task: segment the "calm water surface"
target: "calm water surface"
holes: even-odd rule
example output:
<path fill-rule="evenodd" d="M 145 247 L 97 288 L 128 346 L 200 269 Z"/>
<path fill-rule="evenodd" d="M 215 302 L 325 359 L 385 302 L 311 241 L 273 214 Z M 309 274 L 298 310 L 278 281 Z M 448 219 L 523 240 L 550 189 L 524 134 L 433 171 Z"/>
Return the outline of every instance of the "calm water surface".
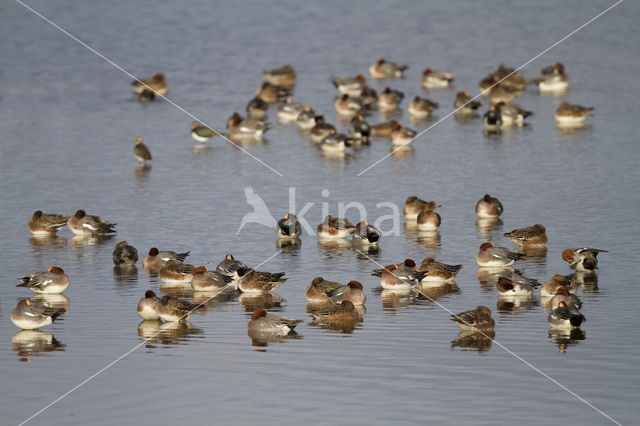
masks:
<path fill-rule="evenodd" d="M 496 340 L 622 423 L 637 423 L 640 362 L 638 352 L 637 213 L 640 208 L 637 131 L 639 5 L 627 1 L 523 70 L 530 77 L 554 60 L 564 61 L 571 79 L 570 91 L 562 96 L 542 96 L 530 89 L 517 102 L 534 112 L 528 126 L 486 138 L 478 120 L 462 124 L 450 117 L 418 139 L 407 156 L 389 158 L 360 177 L 355 175 L 391 151 L 389 142 L 379 139 L 347 160 L 327 160 L 295 127 L 276 125 L 272 108 L 266 143 L 246 149 L 285 175 L 280 177 L 234 147 L 217 140 L 210 150 L 195 150 L 189 132 L 191 118 L 165 101 L 143 105 L 130 97 L 129 78 L 19 5 L 5 0 L 0 17 L 0 171 L 1 233 L 4 247 L 0 268 L 4 289 L 0 298 L 0 410 L 3 424 L 17 424 L 141 342 L 146 335 L 156 337 L 34 419 L 30 424 L 245 424 L 252 421 L 270 424 L 402 424 L 432 422 L 457 424 L 538 423 L 607 424 L 607 419 L 490 341 L 452 344 L 459 332 L 446 311 L 426 298 L 401 298 L 379 291 L 372 269 L 409 257 L 437 256 L 443 262 L 464 264 L 454 288 L 430 295 L 454 313 L 483 304 L 495 311 Z M 456 90 L 475 92 L 478 81 L 501 62 L 517 67 L 612 4 L 608 2 L 498 2 L 491 8 L 452 2 L 288 4 L 267 8 L 261 1 L 241 4 L 93 2 L 72 3 L 35 1 L 29 4 L 134 74 L 145 77 L 161 70 L 168 76 L 171 99 L 218 129 L 235 110 L 241 112 L 262 80 L 261 70 L 291 63 L 299 74 L 295 97 L 335 121 L 334 90 L 327 78 L 364 72 L 380 56 L 411 65 L 404 80 L 372 83 L 378 91 L 389 85 L 405 92 L 405 100 L 419 94 L 441 103 L 435 119 L 448 113 Z M 440 202 L 443 221 L 438 237 L 422 238 L 400 226 L 399 235 L 384 239 L 371 260 L 348 247 L 326 247 L 306 235 L 300 247 L 285 249 L 260 269 L 287 272 L 288 280 L 269 301 L 234 297 L 211 301 L 207 309 L 182 326 L 141 324 L 134 307 L 147 288 L 157 290 L 161 282 L 140 267 L 125 274 L 114 271 L 110 256 L 116 242 L 125 239 L 144 253 L 151 247 L 191 251 L 190 263 L 214 266 L 228 251 L 254 266 L 278 252 L 272 230 L 250 223 L 236 236 L 241 217 L 249 211 L 243 187 L 252 186 L 278 218 L 288 211 L 290 186 L 296 189 L 296 208 L 315 202 L 306 217 L 313 226 L 322 221 L 322 202 L 336 215 L 339 202 L 360 201 L 372 219 L 390 212 L 378 202 L 402 203 L 411 193 Z M 515 306 L 499 303 L 495 289 L 484 284 L 473 260 L 478 246 L 486 237 L 509 246 L 500 233 L 535 223 L 545 223 L 549 237 L 547 257 L 524 260 L 521 271 L 542 281 L 570 270 L 559 255 L 565 247 L 591 246 L 605 249 L 596 281 L 581 292 L 587 324 L 571 336 L 549 334 L 545 309 L 536 301 Z M 17 277 L 53 265 L 64 267 L 72 286 L 55 302 L 69 307 L 64 319 L 38 333 L 20 334 L 8 318 L 18 299 L 32 295 L 14 286 Z M 368 296 L 364 322 L 348 334 L 311 326 L 303 289 L 318 274 L 335 281 L 360 280 Z M 80 208 L 119 223 L 116 238 L 95 244 L 73 239 L 67 228 L 50 245 L 31 239 L 25 224 L 34 210 L 71 213 Z M 260 304 L 304 321 L 296 338 L 264 345 L 247 337 L 246 325 L 251 311 Z M 596 107 L 587 130 L 566 133 L 556 129 L 553 113 L 563 100 Z M 503 225 L 487 233 L 477 228 L 473 206 L 486 191 L 500 198 L 505 207 Z M 420 90 L 419 75 L 426 65 L 458 74 L 453 88 L 430 92 Z M 151 170 L 140 170 L 130 152 L 136 135 L 142 135 L 154 154 Z M 399 120 L 408 124 L 405 101 Z M 435 121 L 411 125 L 424 130 Z M 368 119 L 372 124 L 381 119 L 375 111 Z"/>

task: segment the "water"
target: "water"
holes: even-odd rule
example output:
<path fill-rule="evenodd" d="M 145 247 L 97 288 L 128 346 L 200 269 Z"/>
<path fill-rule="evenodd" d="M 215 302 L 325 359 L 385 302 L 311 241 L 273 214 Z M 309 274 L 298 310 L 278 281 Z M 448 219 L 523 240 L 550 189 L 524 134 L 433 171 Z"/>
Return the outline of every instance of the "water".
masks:
<path fill-rule="evenodd" d="M 435 256 L 443 262 L 464 264 L 453 293 L 432 295 L 454 313 L 483 304 L 495 311 L 497 341 L 623 424 L 638 417 L 637 300 L 640 294 L 636 281 L 639 153 L 634 123 L 639 113 L 636 51 L 638 6 L 627 1 L 524 69 L 529 77 L 554 60 L 564 61 L 572 82 L 566 97 L 542 96 L 530 90 L 516 101 L 534 113 L 529 126 L 485 138 L 478 120 L 465 124 L 449 118 L 418 139 L 408 156 L 388 158 L 358 178 L 357 174 L 391 151 L 389 143 L 380 139 L 345 161 L 328 160 L 292 126 L 274 125 L 264 144 L 246 149 L 285 176 L 281 177 L 232 146 L 216 140 L 209 151 L 195 151 L 188 131 L 192 119 L 167 102 L 142 105 L 130 97 L 129 78 L 16 3 L 6 1 L 1 19 L 0 137 L 1 229 L 5 249 L 0 261 L 4 290 L 0 299 L 0 407 L 5 425 L 19 423 L 140 343 L 142 336 L 159 335 L 32 420 L 30 424 L 136 424 L 267 423 L 409 424 L 421 422 L 491 424 L 511 422 L 604 424 L 608 420 L 494 343 L 476 348 L 451 347 L 459 331 L 443 308 L 425 299 L 398 299 L 380 292 L 372 270 L 407 257 Z M 378 91 L 388 85 L 405 92 L 406 99 L 420 94 L 441 103 L 436 117 L 447 115 L 456 90 L 476 91 L 477 82 L 499 64 L 520 65 L 609 6 L 609 2 L 502 2 L 490 8 L 457 2 L 364 4 L 284 4 L 267 8 L 261 2 L 234 5 L 97 2 L 71 6 L 38 1 L 30 5 L 135 75 L 147 76 L 161 70 L 168 76 L 171 100 L 218 129 L 235 110 L 241 112 L 262 80 L 261 70 L 291 63 L 299 75 L 294 97 L 335 120 L 330 76 L 362 73 L 380 56 L 411 65 L 404 80 L 372 83 Z M 158 289 L 160 282 L 140 267 L 130 275 L 114 274 L 110 256 L 116 242 L 125 239 L 143 254 L 151 247 L 191 251 L 190 263 L 214 266 L 228 252 L 255 266 L 277 252 L 273 232 L 251 223 L 236 235 L 242 216 L 251 210 L 242 191 L 250 184 L 277 217 L 289 211 L 289 188 L 295 188 L 296 208 L 315 202 L 305 217 L 314 226 L 323 219 L 323 202 L 334 215 L 340 202 L 360 201 L 372 220 L 390 211 L 376 204 L 387 201 L 400 205 L 411 193 L 440 202 L 443 221 L 438 238 L 424 239 L 404 230 L 382 241 L 380 252 L 368 258 L 350 249 L 321 246 L 314 237 L 305 236 L 300 248 L 283 250 L 260 269 L 287 272 L 288 280 L 269 303 L 273 310 L 304 321 L 296 339 L 254 347 L 245 327 L 255 300 L 217 300 L 183 327 L 141 328 L 134 307 L 146 289 Z M 524 261 L 523 272 L 542 281 L 569 270 L 559 255 L 565 247 L 589 246 L 603 248 L 597 286 L 583 291 L 584 335 L 550 336 L 544 308 L 536 302 L 512 311 L 497 305 L 497 292 L 480 284 L 473 256 L 484 237 L 475 226 L 474 204 L 487 191 L 505 204 L 504 224 L 492 234 L 499 245 L 511 246 L 499 233 L 535 223 L 545 223 L 550 238 L 547 257 Z M 59 264 L 71 278 L 65 319 L 42 331 L 40 344 L 19 350 L 9 315 L 18 300 L 32 295 L 14 286 L 16 277 Z M 311 326 L 303 290 L 317 275 L 336 281 L 360 280 L 368 296 L 364 322 L 349 334 Z M 65 229 L 56 243 L 42 246 L 31 240 L 25 224 L 35 209 L 72 214 L 79 207 L 118 223 L 118 236 L 101 244 L 85 245 Z M 581 132 L 558 132 L 552 114 L 563 100 L 596 107 L 591 127 Z M 429 65 L 458 75 L 454 88 L 424 93 L 419 86 L 420 71 Z M 140 170 L 132 156 L 133 138 L 141 134 L 154 155 L 151 171 Z M 412 127 L 425 129 L 436 119 Z M 356 209 L 346 214 L 356 221 Z"/>

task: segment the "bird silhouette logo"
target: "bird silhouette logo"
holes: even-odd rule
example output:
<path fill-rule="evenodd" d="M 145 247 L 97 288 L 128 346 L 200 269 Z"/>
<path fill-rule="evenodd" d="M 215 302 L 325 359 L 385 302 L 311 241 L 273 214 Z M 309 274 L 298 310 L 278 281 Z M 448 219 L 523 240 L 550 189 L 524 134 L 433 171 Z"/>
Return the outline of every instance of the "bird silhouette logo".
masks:
<path fill-rule="evenodd" d="M 246 214 L 242 219 L 241 223 L 236 233 L 237 236 L 245 225 L 251 223 L 259 224 L 273 229 L 276 225 L 276 221 L 270 212 L 269 209 L 263 199 L 256 193 L 252 187 L 248 186 L 244 190 L 247 203 L 252 206 L 254 211 Z"/>

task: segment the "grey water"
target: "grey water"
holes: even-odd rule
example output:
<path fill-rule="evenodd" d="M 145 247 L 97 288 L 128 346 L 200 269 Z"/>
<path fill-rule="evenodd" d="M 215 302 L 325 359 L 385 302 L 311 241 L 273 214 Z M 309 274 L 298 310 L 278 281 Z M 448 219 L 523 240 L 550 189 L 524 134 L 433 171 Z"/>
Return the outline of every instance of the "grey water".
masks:
<path fill-rule="evenodd" d="M 32 419 L 28 424 L 248 424 L 410 424 L 430 422 L 452 424 L 606 424 L 611 422 L 585 401 L 625 425 L 637 422 L 640 367 L 637 326 L 640 184 L 638 136 L 638 3 L 624 2 L 522 69 L 531 78 L 556 59 L 564 63 L 571 80 L 567 94 L 543 96 L 531 87 L 515 101 L 533 113 L 526 126 L 487 137 L 479 119 L 461 122 L 450 116 L 415 140 L 411 151 L 389 157 L 360 176 L 356 175 L 392 151 L 388 139 L 374 138 L 371 145 L 342 160 L 328 159 L 295 126 L 276 124 L 275 107 L 269 108 L 270 129 L 263 143 L 244 148 L 284 176 L 280 176 L 219 137 L 200 150 L 189 135 L 192 118 L 166 101 L 143 104 L 132 98 L 129 77 L 16 2 L 4 0 L 0 17 L 0 230 L 2 236 L 0 312 L 0 423 L 17 425 L 135 347 L 128 355 Z M 293 100 L 308 104 L 335 123 L 334 90 L 328 78 L 363 73 L 380 57 L 410 65 L 404 79 L 370 82 L 378 92 L 389 86 L 406 94 L 397 120 L 422 131 L 450 112 L 456 91 L 478 92 L 477 83 L 501 63 L 518 67 L 614 3 L 605 1 L 477 2 L 278 2 L 69 2 L 37 0 L 28 5 L 139 78 L 163 71 L 169 82 L 169 99 L 220 131 L 233 111 L 241 112 L 262 80 L 262 70 L 292 63 L 298 75 Z M 110 256 L 115 243 L 123 239 L 138 248 L 141 257 L 152 247 L 191 252 L 188 263 L 213 267 L 229 252 L 251 266 L 266 261 L 261 270 L 287 273 L 288 281 L 266 301 L 244 297 L 216 298 L 184 325 L 147 326 L 137 316 L 135 306 L 147 289 L 159 290 L 160 280 L 140 267 L 125 274 L 114 271 Z M 589 246 L 604 249 L 596 279 L 579 291 L 587 321 L 578 333 L 549 333 L 546 309 L 537 300 L 520 305 L 500 304 L 496 290 L 485 282 L 473 259 L 479 245 L 489 237 L 499 245 L 514 247 L 501 233 L 536 223 L 545 224 L 549 238 L 547 256 L 525 260 L 519 269 L 542 282 L 557 273 L 571 273 L 559 254 L 567 247 Z M 243 215 L 252 211 L 244 195 L 250 185 L 277 219 L 290 210 L 290 191 L 295 191 L 295 209 L 313 203 L 304 218 L 313 226 L 321 222 L 324 208 L 336 215 L 340 203 L 361 202 L 370 222 L 391 212 L 384 202 L 400 206 L 410 194 L 439 202 L 443 222 L 437 236 L 418 236 L 400 222 L 398 234 L 382 238 L 379 252 L 364 256 L 350 247 L 322 246 L 314 235 L 304 235 L 300 247 L 277 248 L 273 230 L 250 222 L 237 234 Z M 69 308 L 62 320 L 36 334 L 20 334 L 8 317 L 18 300 L 34 295 L 15 286 L 17 276 L 60 265 L 72 280 L 69 289 L 56 302 Z M 367 298 L 364 322 L 345 332 L 311 326 L 303 290 L 315 276 L 342 282 L 353 279 L 363 282 Z M 426 256 L 464 265 L 453 288 L 424 297 L 407 298 L 381 292 L 371 270 L 410 257 L 419 261 Z M 71 214 L 79 208 L 117 223 L 118 235 L 103 242 L 76 238 L 66 228 L 52 241 L 33 240 L 25 224 L 35 210 Z M 278 342 L 253 342 L 245 329 L 251 313 L 259 305 L 303 321 L 296 337 Z M 453 345 L 459 331 L 446 310 L 458 312 L 487 305 L 496 318 L 495 341 Z M 554 110 L 564 101 L 596 107 L 588 127 L 573 132 L 556 129 Z M 474 205 L 487 192 L 499 198 L 505 207 L 502 225 L 487 231 L 477 227 Z M 441 103 L 432 120 L 411 124 L 405 104 L 417 94 Z M 452 88 L 430 91 L 420 89 L 420 72 L 427 66 L 457 74 Z M 141 135 L 153 154 L 151 168 L 141 169 L 132 155 L 134 137 Z M 375 111 L 366 118 L 372 124 L 386 118 Z M 356 222 L 358 211 L 352 208 L 346 215 Z"/>

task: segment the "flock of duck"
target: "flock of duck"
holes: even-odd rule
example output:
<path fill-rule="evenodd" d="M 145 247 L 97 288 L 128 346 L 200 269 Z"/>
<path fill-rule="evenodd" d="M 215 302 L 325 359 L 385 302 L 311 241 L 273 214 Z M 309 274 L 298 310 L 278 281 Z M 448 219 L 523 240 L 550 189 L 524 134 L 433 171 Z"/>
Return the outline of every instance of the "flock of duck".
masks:
<path fill-rule="evenodd" d="M 338 132 L 335 126 L 325 121 L 324 117 L 310 106 L 292 101 L 292 95 L 296 80 L 296 72 L 290 64 L 280 68 L 264 71 L 265 82 L 260 85 L 246 107 L 247 118 L 236 112 L 226 121 L 227 135 L 196 121 L 192 123 L 191 134 L 194 140 L 203 144 L 217 136 L 223 136 L 236 143 L 261 140 L 271 126 L 266 122 L 269 105 L 277 104 L 277 119 L 281 124 L 294 123 L 319 146 L 326 156 L 344 156 L 348 149 L 356 149 L 370 143 L 370 137 L 390 137 L 393 152 L 409 148 L 417 132 L 393 119 L 370 125 L 364 118 L 369 112 L 376 109 L 383 114 L 392 114 L 399 109 L 405 94 L 388 86 L 379 94 L 367 84 L 366 78 L 361 74 L 349 77 L 332 77 L 331 81 L 339 93 L 334 102 L 338 123 L 346 126 L 345 133 Z M 511 126 L 522 126 L 532 113 L 512 101 L 525 91 L 527 85 L 536 85 L 541 92 L 565 92 L 570 84 L 563 63 L 555 62 L 550 66 L 542 69 L 541 76 L 527 80 L 521 72 L 503 65 L 480 81 L 481 93 L 490 99 L 491 105 L 482 118 L 485 130 L 491 134 Z M 143 101 L 151 101 L 168 93 L 168 83 L 164 74 L 159 73 L 150 78 L 133 82 L 132 86 L 137 97 Z M 584 126 L 584 120 L 591 115 L 592 108 L 564 102 L 558 107 L 555 114 L 558 126 L 571 128 Z M 462 119 L 471 119 L 477 116 L 482 103 L 465 91 L 459 91 L 452 100 L 456 116 Z M 380 59 L 368 68 L 372 79 L 393 79 L 402 78 L 408 66 Z M 427 120 L 440 105 L 436 102 L 416 95 L 406 106 L 412 122 Z M 429 67 L 422 72 L 421 87 L 427 90 L 449 88 L 456 77 L 452 74 L 435 70 Z M 138 137 L 135 143 L 134 155 L 141 163 L 152 159 L 149 150 Z"/>
<path fill-rule="evenodd" d="M 393 120 L 370 125 L 364 118 L 374 108 L 383 113 L 398 111 L 405 95 L 389 86 L 379 94 L 370 87 L 362 73 L 351 77 L 334 77 L 330 80 L 339 92 L 334 103 L 338 118 L 348 129 L 341 134 L 310 106 L 294 102 L 291 98 L 297 75 L 290 65 L 263 72 L 266 79 L 246 106 L 247 118 L 236 112 L 227 121 L 227 139 L 236 142 L 260 139 L 270 127 L 266 120 L 269 106 L 276 104 L 279 123 L 296 123 L 326 155 L 344 155 L 346 150 L 368 144 L 371 137 L 389 137 L 395 149 L 409 145 L 416 136 L 415 131 Z M 575 293 L 580 287 L 580 276 L 596 273 L 598 253 L 605 251 L 591 248 L 566 249 L 561 255 L 577 273 L 569 276 L 557 274 L 543 284 L 520 273 L 511 265 L 528 256 L 546 255 L 547 234 L 544 226 L 538 224 L 506 233 L 505 237 L 519 246 L 518 250 L 495 246 L 491 241 L 480 245 L 476 260 L 484 278 L 495 286 L 501 297 L 532 297 L 536 288 L 540 286 L 540 296 L 549 306 L 548 322 L 552 328 L 577 328 L 586 320 L 580 311 L 582 304 Z M 205 265 L 196 267 L 183 262 L 190 253 L 178 253 L 151 248 L 142 261 L 142 267 L 156 273 L 163 283 L 160 289 L 166 293 L 176 288 L 185 288 L 212 298 L 218 294 L 240 291 L 243 295 L 270 294 L 287 280 L 285 274 L 257 271 L 229 254 L 212 271 Z M 543 70 L 540 77 L 526 80 L 520 72 L 502 65 L 482 80 L 479 85 L 492 104 L 482 118 L 486 131 L 496 132 L 508 126 L 520 126 L 531 113 L 512 101 L 524 91 L 527 84 L 536 84 L 540 91 L 565 91 L 570 82 L 563 64 L 556 62 Z M 362 283 L 352 280 L 344 284 L 317 277 L 307 287 L 305 293 L 313 323 L 344 329 L 352 328 L 363 319 L 366 297 Z M 410 258 L 374 271 L 380 280 L 380 287 L 395 294 L 426 294 L 431 289 L 452 284 L 462 266 L 441 263 L 427 257 L 419 265 Z M 115 235 L 115 224 L 79 209 L 73 216 L 35 212 L 27 225 L 34 235 L 52 236 L 66 226 L 76 235 L 98 237 Z M 185 323 L 197 310 L 205 309 L 204 303 L 191 303 L 168 294 L 160 298 L 149 289 L 138 304 L 137 312 L 145 321 Z M 382 233 L 366 221 L 354 225 L 347 219 L 329 216 L 316 228 L 320 241 L 344 241 L 351 237 L 354 245 L 370 249 L 378 246 Z M 22 330 L 33 330 L 49 325 L 66 310 L 36 299 L 23 299 L 11 313 L 11 321 Z M 274 314 L 261 307 L 254 310 L 247 330 L 254 339 L 288 336 L 301 321 Z M 407 220 L 405 227 L 428 233 L 437 232 L 442 218 L 436 211 L 439 204 L 412 196 L 406 200 L 403 212 Z M 25 275 L 18 286 L 43 294 L 61 294 L 71 282 L 60 266 L 52 266 L 46 271 Z M 494 322 L 489 307 L 479 307 L 450 317 L 463 330 L 493 339 Z M 132 87 L 140 101 L 151 101 L 168 93 L 168 82 L 163 74 L 159 73 L 148 79 L 133 82 Z M 559 125 L 580 126 L 593 108 L 562 103 L 555 114 Z M 299 240 L 303 232 L 295 214 L 287 213 L 277 224 L 275 231 L 279 241 L 291 243 Z M 407 66 L 380 59 L 368 68 L 372 79 L 401 79 Z M 452 101 L 457 116 L 474 119 L 482 103 L 461 90 Z M 112 259 L 117 268 L 136 267 L 138 251 L 124 240 L 115 246 Z M 428 119 L 439 104 L 416 95 L 408 104 L 407 109 L 413 122 Z M 421 87 L 428 89 L 448 88 L 455 79 L 455 75 L 426 68 L 422 74 Z M 476 214 L 484 221 L 497 221 L 503 210 L 502 203 L 486 194 L 476 205 Z M 192 138 L 202 144 L 223 134 L 198 122 L 192 122 Z M 134 156 L 143 163 L 152 159 L 150 149 L 137 136 L 134 147 Z"/>
<path fill-rule="evenodd" d="M 479 272 L 494 285 L 500 297 L 513 300 L 531 298 L 538 286 L 541 300 L 549 308 L 548 323 L 552 329 L 571 329 L 580 327 L 586 319 L 580 312 L 582 303 L 576 294 L 585 277 L 596 273 L 599 253 L 607 251 L 591 248 L 568 248 L 562 252 L 562 257 L 576 273 L 568 276 L 557 274 L 540 286 L 537 280 L 526 277 L 511 266 L 529 256 L 546 255 L 547 234 L 544 225 L 536 224 L 504 233 L 507 239 L 518 245 L 516 250 L 500 247 L 489 241 L 480 246 L 476 256 Z M 274 273 L 256 270 L 229 254 L 212 271 L 206 266 L 196 266 L 184 263 L 190 252 L 178 253 L 153 247 L 142 260 L 142 267 L 157 275 L 163 283 L 160 288 L 165 294 L 181 288 L 202 295 L 202 303 L 192 303 L 167 294 L 160 298 L 151 290 L 147 290 L 137 306 L 137 313 L 146 322 L 184 323 L 196 312 L 205 308 L 206 302 L 220 294 L 269 295 L 287 280 L 284 272 Z M 363 285 L 352 279 L 344 284 L 317 277 L 306 287 L 307 309 L 313 319 L 313 324 L 343 330 L 352 330 L 364 317 L 366 296 Z M 419 265 L 410 258 L 373 271 L 379 279 L 381 289 L 398 296 L 416 294 L 429 298 L 430 291 L 453 283 L 462 266 L 442 263 L 427 257 Z M 52 236 L 66 226 L 76 235 L 102 238 L 115 234 L 115 224 L 79 209 L 73 216 L 35 212 L 27 224 L 34 236 Z M 346 218 L 327 217 L 316 227 L 320 241 L 343 241 L 351 237 L 354 245 L 364 248 L 379 246 L 382 233 L 366 221 L 354 225 Z M 295 335 L 294 328 L 303 321 L 268 312 L 263 305 L 253 311 L 247 330 L 254 341 L 269 341 Z M 22 330 L 33 330 L 49 325 L 65 312 L 64 308 L 24 298 L 11 313 L 11 321 Z M 476 337 L 493 340 L 495 323 L 490 308 L 480 306 L 450 317 L 462 329 L 460 339 Z M 412 195 L 405 202 L 403 213 L 407 221 L 404 228 L 413 227 L 426 232 L 434 232 L 440 224 L 440 215 L 435 211 L 439 206 L 435 201 L 425 201 Z M 61 266 L 52 266 L 46 271 L 29 274 L 21 278 L 19 286 L 41 294 L 61 294 L 71 283 Z M 487 194 L 478 201 L 475 210 L 480 222 L 498 223 L 504 208 L 499 200 Z M 302 235 L 302 228 L 295 215 L 289 213 L 277 222 L 275 233 L 279 241 L 298 242 Z M 139 258 L 137 250 L 124 240 L 116 244 L 112 255 L 115 268 L 134 268 Z"/>

